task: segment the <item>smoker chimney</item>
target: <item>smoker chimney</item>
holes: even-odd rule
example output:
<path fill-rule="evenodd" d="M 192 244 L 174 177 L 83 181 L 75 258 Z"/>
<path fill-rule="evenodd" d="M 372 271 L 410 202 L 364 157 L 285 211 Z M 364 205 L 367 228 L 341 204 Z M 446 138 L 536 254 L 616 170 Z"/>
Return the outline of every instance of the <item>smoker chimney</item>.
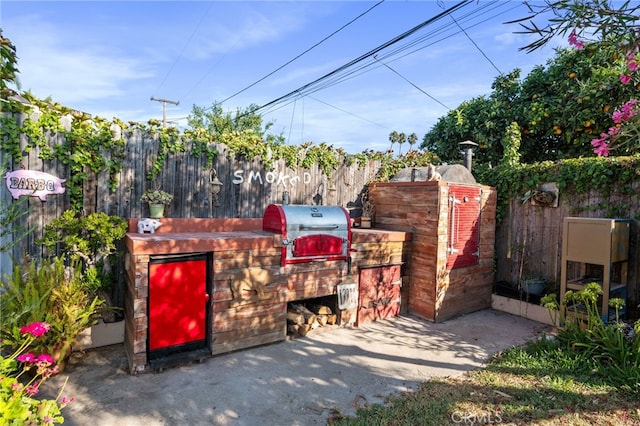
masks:
<path fill-rule="evenodd" d="M 463 149 L 462 153 L 464 161 L 464 165 L 471 173 L 472 166 L 473 148 L 478 146 L 478 144 L 469 140 L 459 143 L 459 145 Z"/>

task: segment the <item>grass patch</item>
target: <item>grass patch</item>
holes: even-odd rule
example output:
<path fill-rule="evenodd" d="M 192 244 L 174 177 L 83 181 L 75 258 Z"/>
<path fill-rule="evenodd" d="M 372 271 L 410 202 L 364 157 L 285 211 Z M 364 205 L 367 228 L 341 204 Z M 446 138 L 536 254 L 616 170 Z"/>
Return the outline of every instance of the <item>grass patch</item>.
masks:
<path fill-rule="evenodd" d="M 376 404 L 359 410 L 355 418 L 346 418 L 337 413 L 328 422 L 333 425 L 384 426 L 499 424 L 589 425 L 640 425 L 640 393 L 634 378 L 623 384 L 617 382 L 613 383 L 593 358 L 588 358 L 579 352 L 571 351 L 553 340 L 541 339 L 529 343 L 523 347 L 515 347 L 495 355 L 485 369 L 474 371 L 461 378 L 435 378 L 423 384 L 415 391 L 389 397 L 384 405 Z"/>

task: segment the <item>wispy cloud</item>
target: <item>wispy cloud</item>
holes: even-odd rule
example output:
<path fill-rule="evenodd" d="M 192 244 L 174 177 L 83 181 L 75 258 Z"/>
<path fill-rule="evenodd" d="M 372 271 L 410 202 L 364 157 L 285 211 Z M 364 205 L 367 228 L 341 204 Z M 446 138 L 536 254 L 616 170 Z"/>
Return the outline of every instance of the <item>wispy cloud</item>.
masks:
<path fill-rule="evenodd" d="M 130 81 L 144 79 L 153 75 L 144 62 L 134 57 L 115 55 L 104 46 L 90 44 L 69 46 L 63 42 L 64 38 L 60 34 L 64 32 L 64 28 L 59 28 L 35 15 L 29 15 L 12 22 L 6 34 L 16 46 L 18 58 L 19 78 L 24 90 L 30 90 L 40 97 L 50 96 L 55 100 L 64 104 L 70 105 L 103 98 L 123 95 L 125 91 L 123 84 Z M 17 38 L 12 38 L 11 30 L 12 26 L 25 26 L 31 29 L 27 32 L 19 32 Z"/>

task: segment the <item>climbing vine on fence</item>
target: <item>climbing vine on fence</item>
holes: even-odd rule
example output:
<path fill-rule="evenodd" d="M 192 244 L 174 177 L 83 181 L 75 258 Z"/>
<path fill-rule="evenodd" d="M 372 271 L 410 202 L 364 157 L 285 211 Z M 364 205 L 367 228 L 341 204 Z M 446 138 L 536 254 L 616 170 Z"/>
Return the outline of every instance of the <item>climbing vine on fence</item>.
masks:
<path fill-rule="evenodd" d="M 353 155 L 324 142 L 318 145 L 310 142 L 297 146 L 285 144 L 282 138 L 268 137 L 264 140 L 256 133 L 249 129 L 229 131 L 213 135 L 201 129 L 191 129 L 182 133 L 176 128 L 164 128 L 159 120 L 149 120 L 146 124 L 133 122 L 125 123 L 117 119 L 111 121 L 67 108 L 49 100 L 39 100 L 28 92 L 23 95 L 29 105 L 12 100 L 8 101 L 4 111 L 10 113 L 1 117 L 0 142 L 6 161 L 20 162 L 29 152 L 37 149 L 38 157 L 44 161 L 56 160 L 67 166 L 70 172 L 65 183 L 73 211 L 81 211 L 83 204 L 83 184 L 89 177 L 89 173 L 107 173 L 109 189 L 114 192 L 118 185 L 118 175 L 122 170 L 127 150 L 125 135 L 138 130 L 146 137 L 157 141 L 158 148 L 145 177 L 149 180 L 155 179 L 162 171 L 168 155 L 188 151 L 192 156 L 206 158 L 204 168 L 211 167 L 218 153 L 214 144 L 224 144 L 231 155 L 251 160 L 257 157 L 269 168 L 278 160 L 284 159 L 287 166 L 309 168 L 317 165 L 324 174 L 329 175 L 339 167 L 342 162 L 350 165 L 356 162 L 361 166 L 372 160 L 384 159 L 389 164 L 394 164 L 392 152 L 383 153 L 368 151 Z M 47 136 L 59 133 L 64 136 L 57 145 L 49 146 Z"/>
<path fill-rule="evenodd" d="M 507 205 L 511 200 L 521 197 L 528 191 L 534 190 L 540 185 L 547 182 L 556 182 L 560 191 L 576 195 L 584 194 L 594 190 L 604 193 L 616 193 L 626 195 L 633 194 L 634 189 L 633 185 L 638 179 L 640 172 L 640 155 L 619 157 L 596 157 L 567 159 L 554 162 L 548 161 L 529 164 L 504 164 L 491 168 L 479 164 L 473 169 L 478 181 L 496 188 L 498 196 L 498 220 L 504 217 Z M 616 210 L 622 206 L 592 205 L 591 209 L 603 209 L 612 216 L 616 216 Z"/>

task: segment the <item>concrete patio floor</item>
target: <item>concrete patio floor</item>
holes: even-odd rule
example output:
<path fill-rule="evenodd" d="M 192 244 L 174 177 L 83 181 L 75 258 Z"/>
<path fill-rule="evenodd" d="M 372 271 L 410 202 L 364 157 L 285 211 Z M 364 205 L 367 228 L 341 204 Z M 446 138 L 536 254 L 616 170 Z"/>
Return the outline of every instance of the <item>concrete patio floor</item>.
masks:
<path fill-rule="evenodd" d="M 73 396 L 76 400 L 64 409 L 65 425 L 125 426 L 182 425 L 324 425 L 334 411 L 353 416 L 359 407 L 382 402 L 388 395 L 416 389 L 420 383 L 436 376 L 459 376 L 468 371 L 483 367 L 490 356 L 513 345 L 519 345 L 549 329 L 547 325 L 494 310 L 488 309 L 439 323 L 433 323 L 410 316 L 403 316 L 355 328 L 325 327 L 314 330 L 305 337 L 217 356 L 204 361 L 165 370 L 161 373 L 149 373 L 133 376 L 127 374 L 127 362 L 123 345 L 115 345 L 74 354 L 66 370 L 46 383 L 47 393 L 54 395 L 68 376 L 64 395 Z"/>

